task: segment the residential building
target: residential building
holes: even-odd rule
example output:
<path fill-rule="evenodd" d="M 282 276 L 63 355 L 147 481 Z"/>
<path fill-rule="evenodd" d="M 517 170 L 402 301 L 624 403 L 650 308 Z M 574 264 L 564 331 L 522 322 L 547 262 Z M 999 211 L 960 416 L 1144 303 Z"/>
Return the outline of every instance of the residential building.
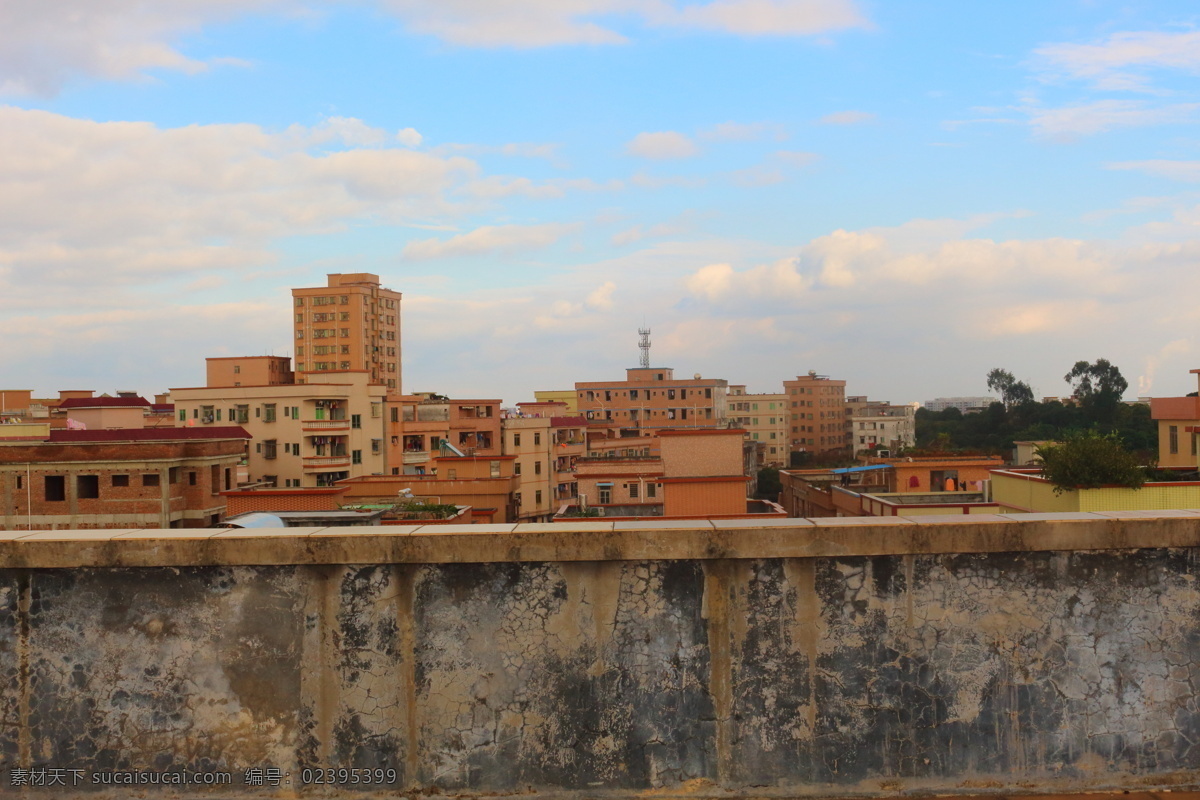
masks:
<path fill-rule="evenodd" d="M 502 454 L 500 399 L 452 399 L 436 393 L 420 393 L 413 395 L 389 394 L 386 429 L 389 470 L 394 475 L 436 474 L 438 459 L 445 456 L 473 455 L 487 457 Z"/>
<path fill-rule="evenodd" d="M 1067 512 L 1154 511 L 1200 508 L 1200 482 L 1192 474 L 1188 480 L 1150 480 L 1138 489 L 1112 486 L 1056 492 L 1054 484 L 1042 476 L 1039 468 L 993 469 L 990 484 L 991 498 L 1005 512 Z"/>
<path fill-rule="evenodd" d="M 1158 462 L 1160 467 L 1195 468 L 1199 466 L 1197 454 L 1197 437 L 1200 433 L 1200 397 L 1193 396 L 1166 398 L 1152 398 L 1150 402 L 1152 419 L 1156 421 L 1158 429 Z M 1192 369 L 1191 373 L 1200 377 L 1200 369 Z"/>
<path fill-rule="evenodd" d="M 4 529 L 157 528 L 204 527 L 218 522 L 227 505 L 220 493 L 233 487 L 238 462 L 244 457 L 249 434 L 239 426 L 212 426 L 204 429 L 188 428 L 93 430 L 53 430 L 47 422 L 0 425 L 0 495 Z"/>
<path fill-rule="evenodd" d="M 601 423 L 615 429 L 637 432 L 652 432 L 664 429 L 719 429 L 727 427 L 727 404 L 728 382 L 722 379 L 704 379 L 697 373 L 690 379 L 675 379 L 674 369 L 662 367 L 640 367 L 626 370 L 626 380 L 620 381 L 576 382 L 575 391 L 579 412 L 588 420 Z"/>
<path fill-rule="evenodd" d="M 438 460 L 438 473 L 354 477 L 340 482 L 338 487 L 346 487 L 345 499 L 349 503 L 396 502 L 398 497 L 406 496 L 438 503 L 471 507 L 471 522 L 482 524 L 512 522 L 518 521 L 518 496 L 521 478 L 514 474 L 515 457 L 499 455 L 477 456 L 441 456 Z"/>
<path fill-rule="evenodd" d="M 748 440 L 762 445 L 762 466 L 786 467 L 789 462 L 789 438 L 790 414 L 787 393 L 747 393 L 745 385 L 730 385 L 727 402 L 729 424 L 744 429 Z"/>
<path fill-rule="evenodd" d="M 845 404 L 845 381 L 832 379 L 811 370 L 807 375 L 799 376 L 794 380 L 784 381 L 784 391 L 788 402 L 790 447 L 793 452 L 810 452 L 818 455 L 837 454 L 849 455 L 850 439 Z"/>
<path fill-rule="evenodd" d="M 349 477 L 384 473 L 387 467 L 384 439 L 384 388 L 371 380 L 367 371 L 335 371 L 309 376 L 309 383 L 256 386 L 226 386 L 172 389 L 177 425 L 202 428 L 232 423 L 246 427 L 253 441 L 248 458 L 248 480 L 283 488 L 306 488 L 328 486 Z"/>
<path fill-rule="evenodd" d="M 152 404 L 140 396 L 134 397 L 105 397 L 63 399 L 57 407 L 57 411 L 64 412 L 68 420 L 67 428 L 85 428 L 89 430 L 120 429 L 138 429 L 151 426 L 146 424 L 152 410 Z M 169 420 L 168 425 L 173 427 L 173 420 Z"/>
<path fill-rule="evenodd" d="M 574 473 L 578 459 L 584 456 L 587 448 L 587 421 L 584 417 L 567 415 L 567 403 L 559 402 L 518 403 L 518 412 L 502 418 L 503 453 L 515 456 L 514 473 L 521 477 L 518 519 L 522 521 L 549 521 L 561 506 L 576 501 L 577 485 Z"/>
<path fill-rule="evenodd" d="M 336 371 L 365 371 L 372 382 L 384 385 L 390 393 L 399 394 L 401 390 L 401 293 L 381 287 L 378 275 L 367 273 L 328 274 L 327 287 L 293 288 L 296 381 L 309 382 L 315 374 Z"/>
<path fill-rule="evenodd" d="M 939 412 L 954 407 L 963 413 L 977 412 L 985 409 L 995 402 L 999 402 L 998 398 L 987 396 L 957 396 L 955 397 L 941 397 L 922 403 L 922 407 L 931 412 Z"/>
<path fill-rule="evenodd" d="M 599 508 L 603 517 L 723 518 L 765 514 L 783 516 L 783 510 L 772 503 L 749 499 L 748 478 L 744 472 L 745 460 L 744 430 L 736 429 L 660 430 L 654 437 L 657 441 L 657 454 L 632 454 L 649 450 L 637 450 L 579 458 L 575 474 L 579 489 L 580 507 Z M 573 509 L 556 517 L 561 520 L 570 516 Z M 594 451 L 597 442 L 589 442 L 589 450 Z M 605 439 L 604 442 L 619 442 L 623 439 Z"/>
<path fill-rule="evenodd" d="M 210 387 L 225 386 L 262 386 L 291 384 L 295 382 L 290 357 L 274 356 L 247 356 L 245 357 L 214 357 L 206 358 L 206 385 Z"/>
<path fill-rule="evenodd" d="M 892 454 L 901 449 L 915 446 L 915 422 L 916 404 L 894 406 L 889 402 L 872 402 L 864 396 L 853 396 L 846 399 L 847 418 L 849 422 L 852 453 L 853 457 L 881 450 Z"/>
<path fill-rule="evenodd" d="M 575 390 L 541 390 L 533 392 L 537 402 L 560 402 L 565 404 L 567 415 L 573 415 L 578 412 L 577 397 Z"/>

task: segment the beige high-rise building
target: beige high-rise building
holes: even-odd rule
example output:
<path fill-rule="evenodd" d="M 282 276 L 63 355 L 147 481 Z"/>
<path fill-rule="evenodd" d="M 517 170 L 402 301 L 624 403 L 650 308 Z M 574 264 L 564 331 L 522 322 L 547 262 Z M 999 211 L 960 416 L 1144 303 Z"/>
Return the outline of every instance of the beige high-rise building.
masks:
<path fill-rule="evenodd" d="M 371 382 L 381 384 L 393 395 L 401 392 L 401 346 L 400 317 L 401 293 L 380 287 L 379 275 L 367 273 L 328 274 L 328 286 L 293 289 L 296 382 L 307 382 L 306 375 L 330 371 L 362 370 L 368 373 Z"/>

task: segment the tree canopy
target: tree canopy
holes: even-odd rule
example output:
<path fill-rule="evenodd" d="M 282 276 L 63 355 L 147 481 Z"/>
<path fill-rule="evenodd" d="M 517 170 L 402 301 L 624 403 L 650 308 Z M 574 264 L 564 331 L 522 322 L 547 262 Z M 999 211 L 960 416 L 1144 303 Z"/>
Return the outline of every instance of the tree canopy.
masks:
<path fill-rule="evenodd" d="M 996 368 L 990 371 L 987 376 L 987 387 L 1000 393 L 1004 407 L 1010 408 L 1034 401 L 1034 396 L 1031 387 L 1025 382 L 1017 380 L 1011 372 L 1000 368 Z"/>
<path fill-rule="evenodd" d="M 1115 433 L 1104 434 L 1091 430 L 1069 434 L 1056 444 L 1038 448 L 1036 452 L 1043 461 L 1042 476 L 1053 482 L 1056 494 L 1083 488 L 1095 488 L 1114 485 L 1137 489 L 1145 483 L 1146 473 L 1136 455 L 1125 448 L 1119 437 Z"/>

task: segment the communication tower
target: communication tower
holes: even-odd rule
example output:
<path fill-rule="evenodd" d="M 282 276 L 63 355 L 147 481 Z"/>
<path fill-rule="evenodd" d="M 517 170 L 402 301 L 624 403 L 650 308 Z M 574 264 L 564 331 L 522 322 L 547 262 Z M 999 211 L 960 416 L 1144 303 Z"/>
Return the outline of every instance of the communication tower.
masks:
<path fill-rule="evenodd" d="M 640 362 L 640 367 L 647 370 L 650 366 L 649 353 L 651 344 L 650 337 L 651 330 L 648 328 L 639 328 L 640 339 L 639 340 L 639 347 L 641 351 Z"/>

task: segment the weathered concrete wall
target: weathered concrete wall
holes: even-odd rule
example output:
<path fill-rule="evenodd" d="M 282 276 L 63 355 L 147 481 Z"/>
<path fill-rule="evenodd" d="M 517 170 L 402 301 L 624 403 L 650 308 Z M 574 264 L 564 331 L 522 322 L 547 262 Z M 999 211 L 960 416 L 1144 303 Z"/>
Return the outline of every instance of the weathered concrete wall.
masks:
<path fill-rule="evenodd" d="M 1176 513 L 1165 519 L 1098 517 L 811 524 L 798 519 L 746 529 L 737 523 L 580 524 L 566 532 L 530 525 L 525 539 L 538 558 L 516 552 L 522 529 L 347 534 L 330 530 L 266 535 L 165 532 L 123 540 L 119 532 L 0 535 L 0 713 L 0 796 L 96 796 L 95 787 L 13 788 L 12 769 L 230 771 L 234 786 L 187 791 L 214 796 L 328 796 L 330 786 L 305 784 L 306 768 L 369 770 L 395 776 L 387 788 L 458 794 L 673 794 L 734 796 L 887 794 L 908 791 L 1133 788 L 1191 785 L 1200 773 L 1200 661 L 1200 514 Z M 279 788 L 240 786 L 246 769 L 277 767 L 283 777 Z M 335 563 L 326 533 L 375 563 Z M 332 783 L 358 796 L 376 794 L 378 784 L 351 786 L 348 773 Z M 509 557 L 469 562 L 462 556 L 504 545 Z M 1014 553 L 1012 544 L 1040 540 L 1040 549 Z M 119 555 L 160 566 L 113 564 Z M 620 557 L 651 549 L 658 557 Z"/>

